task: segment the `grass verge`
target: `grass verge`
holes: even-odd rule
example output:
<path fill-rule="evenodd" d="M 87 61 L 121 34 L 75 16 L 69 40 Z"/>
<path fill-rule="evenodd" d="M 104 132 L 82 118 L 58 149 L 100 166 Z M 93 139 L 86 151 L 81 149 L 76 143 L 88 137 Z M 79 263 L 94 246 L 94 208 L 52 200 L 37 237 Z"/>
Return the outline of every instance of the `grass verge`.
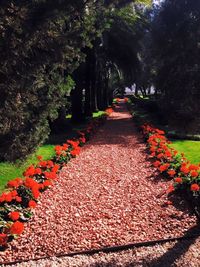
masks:
<path fill-rule="evenodd" d="M 43 156 L 43 159 L 46 160 L 51 159 L 54 155 L 55 154 L 54 149 L 55 145 L 59 144 L 63 144 L 67 139 L 72 139 L 75 135 L 77 130 L 80 130 L 84 128 L 87 123 L 87 120 L 86 123 L 79 125 L 75 128 L 75 127 L 70 130 L 70 131 L 65 133 L 53 134 L 49 139 L 46 144 L 43 145 L 36 150 L 36 152 L 31 155 L 24 161 L 20 161 L 20 160 L 15 163 L 5 162 L 0 162 L 0 193 L 5 190 L 5 185 L 6 187 L 7 182 L 17 177 L 22 177 L 24 170 L 29 166 L 33 164 L 34 165 L 38 162 L 37 157 L 39 155 Z M 99 111 L 94 113 L 93 114 L 93 118 L 97 118 L 101 116 L 106 113 L 103 111 Z"/>
<path fill-rule="evenodd" d="M 200 162 L 200 141 L 182 140 L 173 140 L 171 146 L 181 153 L 184 153 L 186 157 L 191 163 L 195 164 L 199 164 Z"/>
<path fill-rule="evenodd" d="M 54 145 L 44 145 L 40 147 L 39 147 L 36 152 L 28 157 L 27 160 L 23 162 L 21 161 L 20 160 L 15 163 L 5 162 L 1 162 L 0 165 L 0 192 L 2 192 L 5 188 L 6 185 L 8 181 L 13 179 L 17 177 L 22 177 L 23 173 L 26 168 L 32 164 L 36 164 L 38 162 L 37 157 L 38 155 L 42 155 L 44 160 L 50 159 L 54 154 Z"/>

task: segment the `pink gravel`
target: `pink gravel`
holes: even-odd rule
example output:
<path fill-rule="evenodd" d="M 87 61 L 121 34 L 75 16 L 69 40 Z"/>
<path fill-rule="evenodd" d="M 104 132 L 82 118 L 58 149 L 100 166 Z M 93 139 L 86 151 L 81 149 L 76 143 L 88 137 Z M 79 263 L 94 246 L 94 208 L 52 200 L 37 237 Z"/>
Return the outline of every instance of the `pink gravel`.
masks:
<path fill-rule="evenodd" d="M 82 150 L 81 155 L 70 161 L 60 174 L 60 178 L 53 187 L 42 195 L 34 216 L 26 225 L 24 233 L 16 240 L 11 243 L 6 251 L 0 253 L 0 262 L 32 259 L 49 256 L 55 256 L 59 254 L 99 248 L 109 246 L 181 236 L 197 223 L 196 217 L 189 213 L 186 204 L 177 197 L 173 205 L 165 205 L 167 199 L 163 191 L 167 189 L 170 182 L 161 178 L 157 179 L 158 175 L 148 159 L 146 152 L 146 147 L 133 123 L 132 118 L 122 104 L 113 112 L 106 125 L 102 127 L 96 135 Z"/>

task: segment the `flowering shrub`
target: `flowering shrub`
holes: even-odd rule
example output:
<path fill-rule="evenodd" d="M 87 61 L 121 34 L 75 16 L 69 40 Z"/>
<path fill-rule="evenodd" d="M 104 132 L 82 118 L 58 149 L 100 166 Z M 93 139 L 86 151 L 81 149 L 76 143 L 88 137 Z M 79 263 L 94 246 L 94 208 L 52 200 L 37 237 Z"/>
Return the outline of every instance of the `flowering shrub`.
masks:
<path fill-rule="evenodd" d="M 23 178 L 18 177 L 8 182 L 6 191 L 0 195 L 0 247 L 6 247 L 7 243 L 24 231 L 24 224 L 32 215 L 32 211 L 37 205 L 38 199 L 41 193 L 49 187 L 53 185 L 53 183 L 58 177 L 59 170 L 72 158 L 76 157 L 80 152 L 81 146 L 83 146 L 90 137 L 96 130 L 96 128 L 104 122 L 107 116 L 108 115 L 103 115 L 100 117 L 92 120 L 84 130 L 77 132 L 78 138 L 71 140 L 67 140 L 62 146 L 60 145 L 55 146 L 55 155 L 52 160 L 43 161 L 42 156 L 38 156 L 39 163 L 35 166 L 31 165 L 23 173 Z"/>
<path fill-rule="evenodd" d="M 105 111 L 107 115 L 110 115 L 113 111 L 113 109 L 111 108 L 107 108 Z"/>
<path fill-rule="evenodd" d="M 113 100 L 113 104 L 121 103 L 120 102 L 120 98 L 114 98 Z"/>
<path fill-rule="evenodd" d="M 165 136 L 165 132 L 156 128 L 155 128 L 147 124 L 143 124 L 142 129 L 143 133 L 147 142 L 151 157 L 154 159 L 153 165 L 158 169 L 158 171 L 164 174 L 171 179 L 173 179 L 172 185 L 169 188 L 167 192 L 170 193 L 178 189 L 185 190 L 192 192 L 193 196 L 200 196 L 200 164 L 198 165 L 191 164 L 184 156 L 184 154 L 179 155 L 176 150 L 169 146 L 170 142 Z"/>

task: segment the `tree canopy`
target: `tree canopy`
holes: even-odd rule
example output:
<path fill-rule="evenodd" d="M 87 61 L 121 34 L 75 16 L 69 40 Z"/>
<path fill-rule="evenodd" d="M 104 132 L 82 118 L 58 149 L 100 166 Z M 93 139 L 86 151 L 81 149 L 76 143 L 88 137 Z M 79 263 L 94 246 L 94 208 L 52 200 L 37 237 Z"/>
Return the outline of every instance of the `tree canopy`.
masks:
<path fill-rule="evenodd" d="M 104 46 L 105 38 L 101 35 L 110 28 L 114 31 L 114 21 L 113 14 L 131 2 L 122 0 L 114 1 L 103 0 L 97 1 L 90 0 L 86 1 L 44 0 L 28 0 L 20 1 L 2 0 L 0 10 L 0 32 L 1 36 L 0 47 L 1 58 L 0 67 L 0 88 L 1 94 L 0 117 L 0 159 L 14 160 L 28 154 L 46 139 L 49 133 L 49 122 L 56 118 L 60 109 L 67 105 L 69 93 L 73 87 L 79 87 L 79 94 L 84 87 L 86 92 L 86 102 L 84 114 L 90 115 L 91 110 L 99 107 L 92 107 L 91 103 L 97 97 L 93 92 L 98 92 L 98 102 L 100 108 L 104 108 L 108 103 L 109 92 L 108 87 L 109 73 L 112 69 L 111 59 L 107 57 L 106 49 Z M 74 92 L 74 102 L 72 97 L 73 110 L 77 111 L 78 97 Z M 100 75 L 96 79 L 97 71 Z"/>
<path fill-rule="evenodd" d="M 199 62 L 200 58 L 200 42 L 200 5 L 199 1 L 189 0 L 185 1 L 171 0 L 166 0 L 158 11 L 152 23 L 152 37 L 153 55 L 156 63 L 155 65 L 156 69 L 155 84 L 161 94 L 161 104 L 166 114 L 168 114 L 169 119 L 181 122 L 183 127 L 197 131 L 200 127 L 200 113 L 199 109 L 200 103 L 199 77 L 200 66 Z"/>
<path fill-rule="evenodd" d="M 0 91 L 1 95 L 0 114 L 0 160 L 14 160 L 22 158 L 30 153 L 48 137 L 52 123 L 57 118 L 65 118 L 66 111 L 71 105 L 72 120 L 76 122 L 81 121 L 87 116 L 91 116 L 93 111 L 105 109 L 112 102 L 113 92 L 122 92 L 125 87 L 136 83 L 136 89 L 146 93 L 154 85 L 160 107 L 170 121 L 181 117 L 184 127 L 189 123 L 192 130 L 199 125 L 199 48 L 200 2 L 193 0 L 182 1 L 176 0 L 166 0 L 159 6 L 154 5 L 151 10 L 151 0 L 72 0 L 68 1 L 64 0 L 55 1 L 51 0 L 2 0 L 0 10 L 0 51 L 1 55 L 0 70 Z"/>

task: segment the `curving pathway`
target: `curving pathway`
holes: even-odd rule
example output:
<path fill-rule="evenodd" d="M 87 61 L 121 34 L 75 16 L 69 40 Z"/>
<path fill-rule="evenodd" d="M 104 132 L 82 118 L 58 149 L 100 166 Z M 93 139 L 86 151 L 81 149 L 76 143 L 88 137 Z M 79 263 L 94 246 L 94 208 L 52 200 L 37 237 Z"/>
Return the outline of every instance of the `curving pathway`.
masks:
<path fill-rule="evenodd" d="M 112 114 L 106 123 L 83 149 L 80 155 L 76 159 L 72 159 L 60 174 L 59 180 L 54 187 L 47 191 L 42 195 L 34 216 L 26 226 L 25 231 L 20 237 L 9 245 L 9 249 L 4 252 L 0 252 L 0 263 L 6 261 L 25 260 L 49 256 L 54 256 L 59 254 L 91 249 L 114 245 L 121 245 L 129 243 L 180 236 L 196 225 L 196 218 L 187 211 L 186 205 L 177 198 L 173 205 L 166 206 L 166 195 L 161 193 L 168 187 L 169 182 L 159 177 L 149 161 L 143 141 L 123 103 L 121 103 Z"/>

